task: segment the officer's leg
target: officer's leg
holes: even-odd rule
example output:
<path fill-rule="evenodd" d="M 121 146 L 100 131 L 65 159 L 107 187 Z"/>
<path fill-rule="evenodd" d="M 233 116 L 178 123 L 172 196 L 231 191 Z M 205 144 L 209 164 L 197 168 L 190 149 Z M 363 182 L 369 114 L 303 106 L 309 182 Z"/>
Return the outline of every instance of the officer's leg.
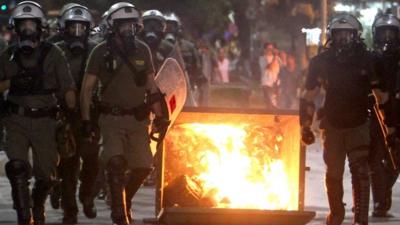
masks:
<path fill-rule="evenodd" d="M 118 225 L 125 225 L 129 224 L 129 222 L 126 214 L 125 189 L 126 177 L 128 170 L 127 163 L 123 156 L 124 154 L 124 147 L 123 140 L 125 137 L 124 132 L 118 128 L 118 124 L 114 124 L 114 120 L 109 120 L 105 119 L 100 121 L 100 126 L 101 132 L 103 136 L 103 145 L 104 149 L 101 155 L 101 160 L 106 169 L 106 179 L 109 186 L 111 198 L 111 217 L 114 223 Z"/>
<path fill-rule="evenodd" d="M 79 193 L 79 198 L 82 203 L 83 207 L 84 214 L 89 218 L 95 218 L 97 213 L 96 214 L 96 209 L 94 205 L 95 191 L 95 185 L 96 179 L 99 169 L 99 160 L 98 156 L 99 150 L 99 145 L 96 143 L 91 143 L 81 139 L 79 147 L 79 153 L 82 159 L 82 166 L 80 174 L 80 181 L 81 181 Z"/>
<path fill-rule="evenodd" d="M 33 214 L 35 225 L 39 225 L 44 224 L 45 218 L 45 203 L 47 196 L 55 182 L 55 177 L 57 165 L 59 160 L 56 145 L 56 121 L 51 118 L 43 118 L 39 119 L 31 119 L 32 126 L 30 135 L 31 137 L 31 142 L 33 153 L 33 172 L 35 179 L 35 184 L 32 191 L 33 207 Z"/>
<path fill-rule="evenodd" d="M 353 198 L 354 216 L 354 220 L 353 224 L 368 224 L 369 202 L 370 189 L 369 170 L 368 166 L 369 146 L 370 142 L 369 129 L 368 125 L 364 125 L 354 129 L 353 129 L 347 133 L 345 146 L 346 146 L 349 163 L 350 170 L 352 178 Z"/>
<path fill-rule="evenodd" d="M 323 155 L 326 168 L 325 182 L 330 211 L 326 219 L 326 225 L 339 225 L 343 222 L 345 214 L 345 210 L 343 200 L 343 177 L 345 161 L 346 154 L 343 145 L 342 134 L 337 130 L 333 128 L 329 128 L 323 131 L 324 151 Z"/>
<path fill-rule="evenodd" d="M 388 211 L 391 209 L 392 203 L 392 189 L 394 185 L 395 185 L 397 180 L 399 176 L 399 173 L 397 172 L 390 171 L 386 171 L 387 173 L 387 189 L 385 193 L 386 205 L 386 211 Z M 390 214 L 389 215 L 390 217 Z"/>
<path fill-rule="evenodd" d="M 59 179 L 58 181 L 58 182 L 54 184 L 50 193 L 50 203 L 53 209 L 58 209 L 60 208 L 61 192 L 61 183 Z M 60 168 L 60 167 L 62 163 L 61 161 L 60 164 L 57 169 L 57 174 L 58 178 L 60 179 L 60 175 L 62 172 Z"/>
<path fill-rule="evenodd" d="M 126 186 L 126 206 L 127 214 L 129 222 L 133 222 L 133 216 L 131 210 L 132 203 L 132 199 L 135 195 L 148 175 L 149 175 L 152 170 L 151 168 L 134 168 L 136 169 L 131 169 L 129 175 Z"/>
<path fill-rule="evenodd" d="M 68 224 L 77 224 L 77 218 L 78 208 L 75 195 L 77 189 L 80 164 L 80 159 L 78 154 L 71 157 L 62 159 L 59 166 L 59 173 L 61 180 L 61 202 L 62 208 L 64 212 L 63 223 Z"/>
<path fill-rule="evenodd" d="M 129 224 L 126 208 L 126 197 L 125 188 L 127 177 L 128 172 L 128 168 L 127 163 L 123 156 L 119 155 L 112 157 L 109 161 L 107 167 L 107 180 L 109 185 L 111 197 L 112 197 L 111 204 L 111 217 L 114 223 L 118 225 L 125 225 Z"/>
<path fill-rule="evenodd" d="M 10 161 L 6 165 L 6 172 L 7 176 L 10 181 L 12 189 L 12 196 L 15 208 L 17 212 L 18 220 L 18 225 L 26 225 L 31 224 L 32 217 L 30 212 L 31 202 L 29 187 L 29 180 L 31 176 L 31 167 L 28 160 L 29 145 L 29 141 L 27 137 L 27 127 L 24 126 L 30 123 L 23 118 L 15 116 L 9 116 L 4 119 L 4 123 L 6 128 L 6 154 Z"/>
<path fill-rule="evenodd" d="M 125 158 L 134 159 L 129 161 L 130 174 L 126 190 L 126 197 L 128 218 L 132 221 L 131 204 L 132 199 L 139 189 L 143 183 L 145 179 L 149 174 L 152 170 L 153 158 L 150 147 L 150 141 L 147 130 L 147 126 L 143 126 L 142 128 L 129 133 L 126 140 L 126 147 Z"/>
<path fill-rule="evenodd" d="M 14 208 L 17 212 L 18 221 L 18 225 L 29 225 L 32 223 L 31 204 L 29 185 L 29 180 L 31 177 L 31 167 L 28 161 L 15 159 L 10 161 L 6 164 L 5 169 L 7 176 L 10 181 L 12 189 L 12 197 L 14 204 Z"/>
<path fill-rule="evenodd" d="M 385 146 L 383 142 L 383 138 L 382 135 L 376 135 L 381 133 L 377 124 L 371 124 L 371 139 L 369 161 L 370 174 L 372 195 L 374 204 L 373 205 L 373 211 L 372 216 L 377 217 L 385 217 L 387 214 L 388 206 L 389 202 L 387 202 L 387 193 L 390 188 L 388 185 L 388 181 L 389 177 L 388 172 L 384 167 L 382 161 L 384 157 Z"/>
<path fill-rule="evenodd" d="M 35 182 L 34 186 L 32 190 L 33 208 L 34 225 L 44 225 L 45 223 L 45 202 L 54 182 L 54 180 L 50 179 L 35 178 Z"/>

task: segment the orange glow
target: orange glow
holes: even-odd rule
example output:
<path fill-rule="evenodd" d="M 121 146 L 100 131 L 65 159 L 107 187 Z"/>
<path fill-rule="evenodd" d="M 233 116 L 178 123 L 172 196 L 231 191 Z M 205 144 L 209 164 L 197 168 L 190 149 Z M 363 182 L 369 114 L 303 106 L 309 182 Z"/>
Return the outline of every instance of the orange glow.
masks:
<path fill-rule="evenodd" d="M 286 168 L 282 153 L 285 137 L 279 127 L 244 124 L 225 124 L 184 123 L 175 126 L 169 133 L 166 142 L 167 155 L 166 164 L 165 184 L 170 183 L 182 173 L 195 181 L 193 185 L 199 185 L 201 194 L 200 198 L 206 199 L 213 207 L 228 208 L 263 209 L 272 210 L 297 210 L 297 196 L 298 190 L 292 188 L 291 179 L 299 174 L 290 175 L 291 168 Z M 185 162 L 177 162 L 171 159 L 178 159 Z M 297 182 L 297 177 L 293 180 Z"/>

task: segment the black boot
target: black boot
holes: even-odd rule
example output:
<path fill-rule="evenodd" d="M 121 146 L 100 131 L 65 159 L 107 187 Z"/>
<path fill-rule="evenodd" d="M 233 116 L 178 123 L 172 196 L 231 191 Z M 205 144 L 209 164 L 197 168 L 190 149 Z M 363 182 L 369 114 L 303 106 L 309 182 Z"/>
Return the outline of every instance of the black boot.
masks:
<path fill-rule="evenodd" d="M 337 179 L 326 177 L 325 181 L 328 198 L 328 200 L 330 208 L 330 212 L 327 217 L 326 220 L 326 224 L 329 225 L 341 225 L 344 219 L 345 213 L 345 209 L 343 201 L 343 193 L 344 195 L 343 188 L 342 179 Z"/>
<path fill-rule="evenodd" d="M 61 195 L 60 184 L 58 183 L 53 186 L 53 187 L 50 194 L 50 203 L 53 209 L 59 209 L 60 207 L 60 201 Z"/>
<path fill-rule="evenodd" d="M 59 166 L 59 173 L 62 180 L 61 183 L 61 203 L 64 215 L 63 218 L 63 224 L 77 224 L 77 218 L 78 208 L 76 198 L 76 193 L 77 189 L 79 172 L 80 164 L 80 159 L 78 155 L 71 156 L 73 157 L 62 159 L 62 160 Z"/>
<path fill-rule="evenodd" d="M 127 163 L 122 156 L 115 156 L 109 160 L 107 168 L 107 181 L 109 185 L 111 198 L 111 217 L 113 222 L 117 225 L 129 225 L 129 221 L 127 216 L 126 203 L 126 199 L 125 186 L 127 178 Z"/>
<path fill-rule="evenodd" d="M 369 204 L 370 188 L 370 182 L 368 174 L 368 166 L 367 162 L 363 160 L 359 160 L 358 162 L 353 163 L 350 166 L 352 177 L 353 199 L 354 209 L 354 220 L 353 224 L 358 224 L 367 225 L 368 223 Z"/>
<path fill-rule="evenodd" d="M 34 187 L 32 191 L 33 207 L 33 211 L 34 225 L 44 225 L 45 223 L 45 202 L 54 182 L 50 179 L 46 180 L 42 179 L 39 179 L 35 181 L 35 183 Z"/>
<path fill-rule="evenodd" d="M 29 186 L 29 181 L 28 181 L 31 177 L 31 167 L 29 163 L 25 161 L 19 160 L 11 160 L 6 164 L 5 168 L 7 176 L 10 181 L 12 189 L 12 197 L 14 204 L 14 209 L 17 211 L 18 225 L 30 225 L 33 223 L 31 211 L 31 202 Z"/>
<path fill-rule="evenodd" d="M 152 169 L 150 168 L 137 168 L 139 169 L 134 169 L 130 171 L 129 176 L 126 187 L 126 210 L 128 219 L 131 224 L 133 221 L 133 216 L 131 210 L 132 203 L 132 199 L 139 189 L 144 181 L 148 176 Z"/>
<path fill-rule="evenodd" d="M 96 195 L 95 188 L 96 178 L 99 170 L 97 151 L 96 154 L 91 156 L 86 154 L 83 158 L 83 162 L 81 171 L 80 175 L 80 179 L 81 183 L 79 191 L 79 198 L 83 206 L 83 211 L 86 217 L 91 219 L 97 217 L 97 211 L 94 203 L 94 199 Z"/>

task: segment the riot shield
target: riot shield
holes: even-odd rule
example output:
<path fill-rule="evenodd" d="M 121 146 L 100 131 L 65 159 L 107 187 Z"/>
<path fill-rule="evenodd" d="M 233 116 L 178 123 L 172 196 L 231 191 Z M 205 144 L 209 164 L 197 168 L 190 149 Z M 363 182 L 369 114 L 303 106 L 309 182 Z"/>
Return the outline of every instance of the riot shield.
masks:
<path fill-rule="evenodd" d="M 192 107 L 196 107 L 198 106 L 195 99 L 192 87 L 187 72 L 185 72 L 185 64 L 181 54 L 179 46 L 176 44 L 175 44 L 173 49 L 170 54 L 169 57 L 176 59 L 179 64 L 184 72 L 185 80 L 186 78 L 187 88 L 187 96 L 184 107 L 185 106 Z"/>
<path fill-rule="evenodd" d="M 164 115 L 168 115 L 168 119 L 170 120 L 172 125 L 184 106 L 187 96 L 187 90 L 188 88 L 186 80 L 185 75 L 179 64 L 175 59 L 171 58 L 167 58 L 164 62 L 157 74 L 155 78 L 155 84 L 164 95 L 164 100 L 161 104 L 163 109 Z"/>

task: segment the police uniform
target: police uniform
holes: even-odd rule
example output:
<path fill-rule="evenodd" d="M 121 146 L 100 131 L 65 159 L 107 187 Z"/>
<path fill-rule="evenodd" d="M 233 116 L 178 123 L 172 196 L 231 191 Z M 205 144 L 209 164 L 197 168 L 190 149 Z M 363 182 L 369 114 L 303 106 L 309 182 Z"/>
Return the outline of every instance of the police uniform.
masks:
<path fill-rule="evenodd" d="M 205 77 L 202 73 L 199 56 L 198 51 L 193 43 L 187 40 L 183 39 L 178 39 L 177 43 L 180 49 L 181 53 L 183 59 L 185 64 L 185 68 L 189 76 L 191 83 L 191 84 L 199 86 L 200 85 L 204 82 Z"/>
<path fill-rule="evenodd" d="M 398 33 L 400 30 L 400 22 L 393 14 L 384 14 L 376 17 L 372 27 L 374 44 L 374 61 L 382 83 L 384 84 L 386 90 L 389 94 L 389 108 L 393 109 L 383 122 L 387 125 L 395 127 L 398 122 L 398 116 L 394 112 L 394 108 L 396 104 L 395 96 L 398 89 L 396 85 L 399 79 L 398 77 L 400 56 L 399 46 L 400 38 Z M 399 173 L 388 168 L 390 163 L 383 163 L 384 161 L 388 162 L 390 160 L 381 127 L 380 123 L 373 108 L 371 108 L 371 124 L 370 167 L 371 187 L 374 204 L 372 216 L 377 217 L 384 217 L 389 216 L 387 213 L 391 207 L 392 189 L 398 177 Z M 385 35 L 387 31 L 392 32 L 397 32 L 397 37 L 387 38 L 382 38 L 382 34 Z"/>
<path fill-rule="evenodd" d="M 134 115 L 124 115 L 122 116 L 102 113 L 99 119 L 99 123 L 104 140 L 103 146 L 105 150 L 102 156 L 102 161 L 106 163 L 111 158 L 116 155 L 126 155 L 130 168 L 150 167 L 152 162 L 152 156 L 148 145 L 149 140 L 147 127 L 149 123 L 148 117 L 142 121 L 137 120 Z M 104 60 L 104 56 L 108 52 L 105 41 L 96 47 L 91 54 L 87 66 L 86 73 L 97 75 L 103 87 L 101 97 L 101 105 L 128 109 L 132 109 L 139 106 L 143 103 L 146 92 L 146 86 L 138 87 L 135 82 L 132 73 L 119 56 L 115 54 L 116 66 L 115 72 L 109 72 L 106 67 Z M 130 59 L 138 71 L 148 74 L 154 72 L 151 56 L 149 55 L 148 48 L 142 41 L 136 41 L 137 48 L 130 58 Z M 130 139 L 137 135 L 134 141 Z"/>
<path fill-rule="evenodd" d="M 65 92 L 71 90 L 75 90 L 75 85 L 70 73 L 68 65 L 62 52 L 59 48 L 43 42 L 38 50 L 37 48 L 31 57 L 27 57 L 20 55 L 14 46 L 9 47 L 0 57 L 0 80 L 8 80 L 25 75 L 22 73 L 31 73 L 30 76 L 37 78 L 36 82 L 25 89 L 11 86 L 8 94 L 8 98 L 10 114 L 5 117 L 3 121 L 7 131 L 6 144 L 6 152 L 10 161 L 17 160 L 28 162 L 29 149 L 31 146 L 33 153 L 33 174 L 36 180 L 32 195 L 34 203 L 34 213 L 35 211 L 35 205 L 42 207 L 55 175 L 57 164 L 59 159 L 56 147 L 55 136 L 56 123 L 55 118 L 57 102 L 54 93 L 57 91 Z M 35 218 L 35 220 L 43 220 L 40 218 Z M 48 52 L 45 56 L 42 54 Z"/>
<path fill-rule="evenodd" d="M 326 91 L 325 103 L 323 107 L 323 111 L 324 115 L 321 122 L 324 152 L 323 156 L 326 167 L 326 183 L 329 202 L 332 214 L 344 214 L 344 206 L 342 202 L 343 194 L 343 175 L 346 156 L 349 161 L 349 165 L 352 176 L 355 221 L 368 221 L 369 186 L 368 167 L 368 159 L 370 138 L 369 133 L 369 125 L 367 120 L 368 114 L 368 95 L 371 90 L 371 82 L 379 80 L 373 67 L 372 58 L 364 48 L 360 46 L 348 59 L 341 61 L 337 58 L 333 49 L 329 49 L 311 60 L 306 85 L 306 90 L 311 90 L 322 85 Z"/>
<path fill-rule="evenodd" d="M 92 204 L 90 199 L 94 199 L 94 189 L 93 189 L 99 168 L 98 161 L 99 144 L 95 143 L 88 144 L 86 140 L 84 140 L 80 133 L 80 127 L 81 119 L 79 114 L 75 114 L 72 119 L 72 126 L 76 144 L 76 153 L 65 158 L 61 158 L 60 164 L 58 170 L 59 177 L 61 178 L 61 201 L 65 219 L 71 216 L 76 217 L 78 210 L 75 195 L 77 188 L 78 176 L 81 181 L 79 195 L 80 201 L 85 204 Z M 79 90 L 80 90 L 83 79 L 87 59 L 91 51 L 98 43 L 89 40 L 86 49 L 80 55 L 73 54 L 68 47 L 66 41 L 57 42 L 57 46 L 61 48 L 65 54 L 71 69 L 72 76 Z M 82 166 L 80 160 L 82 157 Z"/>
<path fill-rule="evenodd" d="M 145 178 L 151 170 L 153 159 L 148 131 L 149 120 L 148 115 L 140 119 L 136 119 L 139 108 L 143 103 L 148 90 L 146 86 L 138 86 L 135 81 L 135 76 L 147 76 L 154 73 L 152 58 L 148 47 L 142 42 L 136 39 L 135 43 L 136 49 L 128 56 L 129 60 L 135 68 L 137 73 L 133 74 L 129 67 L 124 62 L 118 54 L 113 54 L 112 64 L 116 67 L 111 72 L 107 66 L 107 57 L 104 57 L 109 54 L 109 49 L 106 42 L 99 44 L 92 52 L 89 58 L 86 73 L 96 75 L 100 82 L 102 87 L 101 94 L 99 125 L 103 140 L 103 151 L 101 155 L 101 160 L 107 169 L 111 159 L 122 156 L 132 174 L 130 181 L 126 187 L 126 207 L 129 211 L 131 207 L 131 200 Z M 119 218 L 113 218 L 115 221 Z M 115 198 L 112 193 L 112 198 Z"/>

